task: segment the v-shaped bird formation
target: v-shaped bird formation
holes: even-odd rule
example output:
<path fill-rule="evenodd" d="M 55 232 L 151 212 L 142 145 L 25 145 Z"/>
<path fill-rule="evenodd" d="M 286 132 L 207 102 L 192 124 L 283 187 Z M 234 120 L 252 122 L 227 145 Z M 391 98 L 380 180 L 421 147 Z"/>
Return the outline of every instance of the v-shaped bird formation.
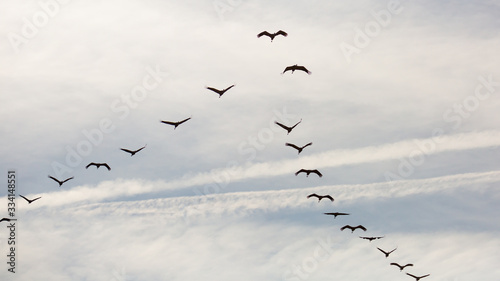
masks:
<path fill-rule="evenodd" d="M 288 72 L 292 74 L 296 71 L 300 71 L 310 75 L 311 71 L 303 65 L 294 64 L 290 66 L 286 66 L 281 74 Z M 277 32 L 273 33 L 266 31 L 257 34 L 258 38 L 266 36 L 270 38 L 271 42 L 278 36 L 288 37 L 288 33 L 282 30 L 278 30 Z M 346 224 L 340 228 L 340 231 L 351 230 L 351 233 L 362 231 L 367 233 L 368 229 L 364 226 L 359 224 L 355 225 Z M 302 121 L 302 119 L 293 124 L 286 124 L 276 121 L 273 123 L 286 131 L 288 136 Z M 308 169 L 300 168 L 295 174 L 296 177 L 300 174 L 306 174 L 306 179 L 310 174 L 314 174 L 321 178 L 324 175 L 317 169 Z M 313 142 L 309 142 L 301 146 L 295 144 L 287 141 L 284 146 L 290 147 L 296 150 L 298 155 L 302 153 L 306 147 L 312 146 Z M 181 125 L 192 119 L 192 116 L 178 121 L 172 121 L 160 120 L 161 123 L 172 126 L 174 130 Z M 204 87 L 208 90 L 217 94 L 219 98 L 235 86 L 235 83 L 225 88 L 221 89 L 213 87 Z M 330 195 L 321 195 L 313 193 L 306 196 L 309 198 L 318 198 L 317 205 L 324 199 L 328 202 L 332 203 L 336 200 Z M 104 162 L 100 163 L 95 162 L 91 162 L 85 166 L 86 170 L 91 166 L 95 166 L 97 171 L 101 166 L 111 171 L 110 165 Z M 128 153 L 132 157 L 146 148 L 146 145 L 134 150 L 126 148 L 120 148 L 121 151 Z M 350 216 L 350 213 L 342 212 L 327 212 L 323 215 L 333 216 L 333 218 Z M 61 180 L 49 175 L 48 177 L 57 183 L 61 188 L 63 184 L 74 178 L 74 176 Z M 401 272 L 407 267 L 413 267 L 413 263 L 409 263 L 402 265 L 392 261 L 389 265 L 396 266 Z M 370 242 L 384 238 L 386 236 L 359 236 L 359 238 L 366 240 Z M 389 251 L 376 247 L 387 258 L 398 249 L 397 247 Z M 419 276 L 405 272 L 408 276 L 412 277 L 417 281 L 430 275 L 428 274 Z M 42 198 L 41 195 L 32 199 L 19 195 L 30 204 Z M 10 221 L 11 219 L 3 217 L 0 221 Z"/>

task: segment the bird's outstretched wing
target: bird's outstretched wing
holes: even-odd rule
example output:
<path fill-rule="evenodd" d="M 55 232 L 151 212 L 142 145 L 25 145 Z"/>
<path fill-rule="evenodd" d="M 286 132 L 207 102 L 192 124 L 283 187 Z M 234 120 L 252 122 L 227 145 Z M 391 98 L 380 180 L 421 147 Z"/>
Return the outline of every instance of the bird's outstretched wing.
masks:
<path fill-rule="evenodd" d="M 206 87 L 206 89 L 208 89 L 220 95 L 222 91 L 218 89 L 211 87 Z"/>
<path fill-rule="evenodd" d="M 354 228 L 357 228 L 364 230 L 362 231 L 367 231 L 367 230 L 364 226 L 360 225 L 359 225 Z"/>
<path fill-rule="evenodd" d="M 316 169 L 312 170 L 311 169 L 311 173 L 315 173 L 320 177 L 324 176 Z"/>
<path fill-rule="evenodd" d="M 302 147 L 303 150 L 304 148 L 313 144 L 312 142 L 311 142 L 307 144 Z"/>
<path fill-rule="evenodd" d="M 179 125 L 191 119 L 191 117 L 187 118 L 178 122 Z"/>
<path fill-rule="evenodd" d="M 298 122 L 289 129 L 294 129 L 297 125 L 301 123 L 302 119 L 301 118 L 299 122 Z"/>
<path fill-rule="evenodd" d="M 275 124 L 276 124 L 286 130 L 287 130 L 291 129 L 285 125 L 282 124 L 276 121 L 275 120 Z"/>
<path fill-rule="evenodd" d="M 64 183 L 74 178 L 75 177 L 71 177 L 69 178 L 68 178 L 62 181 L 62 183 Z"/>
<path fill-rule="evenodd" d="M 276 32 L 276 35 L 282 35 L 286 37 L 288 35 L 285 31 L 279 30 L 280 31 Z"/>
<path fill-rule="evenodd" d="M 307 173 L 308 172 L 304 169 L 301 169 L 295 173 L 296 177 L 299 173 L 303 172 Z"/>
<path fill-rule="evenodd" d="M 307 73 L 307 74 L 311 74 L 311 73 L 306 67 L 302 66 L 299 66 L 295 67 L 295 70 L 301 70 Z"/>
<path fill-rule="evenodd" d="M 138 149 L 133 153 L 135 153 L 139 152 L 145 148 L 146 148 L 147 144 L 146 145 Z"/>
<path fill-rule="evenodd" d="M 267 35 L 265 36 L 272 37 L 270 33 L 266 31 L 264 31 L 260 33 L 256 36 L 259 38 L 262 36 Z"/>
<path fill-rule="evenodd" d="M 309 195 L 308 194 L 307 198 L 315 197 L 320 198 L 320 196 L 314 193 Z"/>
<path fill-rule="evenodd" d="M 54 177 L 49 175 L 48 177 L 51 179 L 52 179 L 60 184 L 61 184 L 63 183 Z"/>
<path fill-rule="evenodd" d="M 135 153 L 136 152 L 127 149 L 121 148 L 120 147 L 121 150 L 127 152 L 131 154 Z"/>
<path fill-rule="evenodd" d="M 171 125 L 175 125 L 173 126 L 177 125 L 177 122 L 168 121 L 160 120 L 160 122 L 166 124 Z"/>
<path fill-rule="evenodd" d="M 418 279 L 420 278 L 412 274 L 408 273 L 405 273 L 408 275 L 416 279 Z"/>
<path fill-rule="evenodd" d="M 293 67 L 295 66 L 287 66 L 282 73 L 283 74 L 288 71 L 296 69 Z"/>
<path fill-rule="evenodd" d="M 91 166 L 95 166 L 98 167 L 98 165 L 96 163 L 92 162 L 90 163 L 86 166 L 86 170 L 87 169 Z"/>
<path fill-rule="evenodd" d="M 4 221 L 8 221 L 15 220 L 15 219 L 6 218 L 2 218 L 1 220 L 0 218 L 0 222 Z"/>
<path fill-rule="evenodd" d="M 100 164 L 108 169 L 109 172 L 111 170 L 110 166 L 106 163 L 102 163 L 104 164 Z"/>
<path fill-rule="evenodd" d="M 223 90 L 223 92 L 225 92 L 229 90 L 230 89 L 235 86 L 234 84 L 230 86 Z"/>
<path fill-rule="evenodd" d="M 353 227 L 349 225 L 346 225 L 340 228 L 341 232 L 342 231 L 346 229 L 350 229 L 353 230 Z"/>
<path fill-rule="evenodd" d="M 298 150 L 302 149 L 294 144 L 290 143 L 285 143 L 285 146 L 289 146 L 294 148 Z"/>
<path fill-rule="evenodd" d="M 334 200 L 335 199 L 331 196 L 329 195 L 325 195 L 321 197 L 326 198 L 333 202 Z"/>

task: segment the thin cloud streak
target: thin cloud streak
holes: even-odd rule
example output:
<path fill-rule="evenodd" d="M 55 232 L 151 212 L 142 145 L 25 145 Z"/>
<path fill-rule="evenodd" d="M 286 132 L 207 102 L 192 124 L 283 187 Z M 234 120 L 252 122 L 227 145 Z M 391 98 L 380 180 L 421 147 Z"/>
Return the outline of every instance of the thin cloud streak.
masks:
<path fill-rule="evenodd" d="M 106 181 L 94 186 L 84 186 L 76 187 L 71 190 L 40 194 L 40 196 L 51 197 L 50 204 L 60 205 L 82 202 L 97 202 L 123 196 L 132 196 L 156 192 L 181 189 L 194 186 L 198 186 L 213 183 L 215 179 L 225 178 L 226 181 L 231 182 L 247 179 L 277 176 L 292 173 L 305 166 L 320 168 L 376 162 L 407 157 L 411 155 L 428 155 L 451 151 L 456 151 L 496 146 L 500 145 L 500 131 L 486 131 L 477 133 L 460 134 L 440 137 L 437 144 L 437 138 L 410 140 L 379 146 L 373 146 L 355 149 L 335 150 L 303 157 L 297 159 L 263 163 L 224 169 L 218 169 L 192 176 L 186 175 L 179 179 L 168 182 L 159 181 L 127 180 Z M 436 148 L 424 152 L 416 143 L 432 143 Z M 49 204 L 40 202 L 39 206 Z"/>

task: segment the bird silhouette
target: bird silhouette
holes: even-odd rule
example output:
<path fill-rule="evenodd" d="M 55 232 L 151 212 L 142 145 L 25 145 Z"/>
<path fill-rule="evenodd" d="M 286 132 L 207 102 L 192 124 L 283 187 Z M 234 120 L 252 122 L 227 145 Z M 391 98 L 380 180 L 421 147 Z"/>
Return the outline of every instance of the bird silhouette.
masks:
<path fill-rule="evenodd" d="M 297 70 L 298 70 L 306 72 L 307 74 L 311 74 L 311 73 L 307 68 L 303 66 L 298 66 L 296 63 L 295 65 L 289 66 L 286 67 L 282 74 L 283 74 L 288 71 L 291 71 L 293 75 L 293 72 Z"/>
<path fill-rule="evenodd" d="M 309 174 L 314 173 L 318 175 L 320 177 L 324 176 L 316 169 L 311 170 L 305 169 L 301 169 L 295 173 L 296 177 L 299 173 L 306 173 L 306 177 L 310 176 L 309 175 Z"/>
<path fill-rule="evenodd" d="M 359 238 L 369 240 L 370 242 L 377 239 L 381 239 L 385 237 L 384 236 L 380 237 L 367 237 L 359 236 Z"/>
<path fill-rule="evenodd" d="M 298 149 L 298 154 L 300 154 L 305 147 L 312 145 L 312 142 L 309 142 L 309 143 L 301 147 L 298 147 L 297 145 L 290 143 L 285 143 L 285 146 L 289 146 L 295 148 L 297 151 Z"/>
<path fill-rule="evenodd" d="M 326 215 L 333 215 L 334 217 L 335 218 L 340 215 L 350 215 L 347 213 L 335 212 L 332 212 L 328 213 L 323 213 Z"/>
<path fill-rule="evenodd" d="M 145 148 L 147 144 L 146 145 L 134 151 L 122 148 L 119 148 L 123 151 L 127 152 L 131 154 L 131 156 L 133 156 L 138 152 Z"/>
<path fill-rule="evenodd" d="M 0 222 L 5 221 L 16 221 L 17 219 L 3 218 L 1 220 L 0 218 Z"/>
<path fill-rule="evenodd" d="M 191 119 L 191 117 L 190 117 L 188 118 L 187 118 L 183 120 L 176 122 L 170 121 L 166 121 L 160 120 L 160 122 L 166 124 L 175 126 L 174 127 L 174 131 L 177 127 L 178 126 Z"/>
<path fill-rule="evenodd" d="M 59 180 L 54 177 L 53 177 L 49 175 L 48 177 L 59 183 L 59 186 L 63 186 L 61 185 L 66 182 L 67 181 L 68 181 L 74 178 L 75 177 L 71 177 L 66 179 L 62 181 Z"/>
<path fill-rule="evenodd" d="M 208 89 L 218 94 L 219 94 L 219 98 L 227 91 L 236 85 L 234 85 L 234 84 L 230 86 L 225 89 L 221 90 L 211 87 L 206 87 L 206 89 Z"/>
<path fill-rule="evenodd" d="M 266 31 L 264 31 L 258 34 L 257 37 L 259 38 L 264 35 L 270 37 L 271 41 L 272 42 L 274 38 L 278 35 L 281 35 L 285 37 L 288 35 L 287 33 L 281 30 L 278 31 L 274 33 L 270 33 Z"/>
<path fill-rule="evenodd" d="M 422 276 L 416 276 L 412 274 L 408 273 L 405 273 L 408 275 L 415 278 L 416 280 L 417 281 L 418 281 L 423 278 L 428 276 L 431 274 L 427 274 Z"/>
<path fill-rule="evenodd" d="M 316 197 L 318 198 L 318 202 L 320 202 L 323 198 L 327 198 L 328 199 L 332 202 L 334 201 L 334 198 L 329 195 L 319 195 L 315 193 L 308 195 L 307 198 Z"/>
<path fill-rule="evenodd" d="M 383 250 L 378 247 L 376 248 L 381 251 L 383 253 L 384 253 L 386 258 L 393 252 L 397 249 L 397 247 L 394 249 L 388 252 L 387 252 Z"/>
<path fill-rule="evenodd" d="M 301 123 L 302 119 L 300 119 L 300 121 L 296 123 L 296 124 L 291 127 L 289 127 L 285 125 L 283 125 L 283 124 L 276 121 L 275 120 L 275 124 L 276 124 L 281 127 L 287 131 L 287 135 L 288 134 L 300 123 Z"/>
<path fill-rule="evenodd" d="M 19 196 L 23 198 L 29 203 L 27 204 L 30 204 L 35 201 L 41 198 L 42 197 L 39 197 L 32 199 L 31 200 L 21 195 Z"/>
<path fill-rule="evenodd" d="M 354 230 L 358 229 L 358 228 L 363 230 L 364 231 L 368 230 L 364 227 L 365 226 L 359 225 L 354 227 L 349 225 L 346 225 L 340 228 L 341 232 L 342 231 L 346 229 L 350 229 L 352 234 L 354 231 Z"/>
<path fill-rule="evenodd" d="M 101 166 L 103 166 L 107 168 L 109 172 L 109 170 L 111 170 L 110 166 L 106 163 L 96 163 L 93 162 L 89 163 L 86 167 L 87 170 L 90 166 L 96 166 L 97 168 L 97 169 Z"/>
<path fill-rule="evenodd" d="M 414 265 L 410 263 L 402 266 L 403 265 L 399 265 L 398 263 L 393 262 L 389 264 L 392 265 L 397 266 L 400 270 L 401 272 L 405 267 L 412 266 Z"/>

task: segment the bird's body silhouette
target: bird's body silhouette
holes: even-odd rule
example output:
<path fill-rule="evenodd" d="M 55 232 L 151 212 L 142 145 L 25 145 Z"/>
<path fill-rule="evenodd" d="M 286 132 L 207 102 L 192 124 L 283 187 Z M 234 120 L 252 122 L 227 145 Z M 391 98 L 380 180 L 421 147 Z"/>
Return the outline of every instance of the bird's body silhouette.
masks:
<path fill-rule="evenodd" d="M 289 134 L 297 125 L 301 123 L 302 119 L 294 125 L 290 127 L 287 126 L 282 124 L 283 123 L 280 123 L 276 121 L 275 120 L 275 124 L 276 124 L 281 127 L 287 131 L 287 134 Z"/>
<path fill-rule="evenodd" d="M 97 168 L 98 170 L 99 168 L 99 167 L 103 166 L 107 168 L 109 172 L 110 169 L 111 170 L 110 166 L 106 163 L 96 163 L 93 162 L 89 163 L 86 167 L 87 170 L 90 166 L 96 166 Z"/>
<path fill-rule="evenodd" d="M 5 221 L 13 221 L 14 219 L 14 221 L 18 219 L 3 218 L 1 220 L 0 218 L 0 222 Z"/>
<path fill-rule="evenodd" d="M 39 197 L 32 199 L 31 200 L 21 195 L 19 196 L 23 198 L 29 203 L 27 204 L 30 204 L 35 201 L 41 198 L 42 197 Z"/>
<path fill-rule="evenodd" d="M 297 145 L 290 143 L 285 143 L 285 146 L 289 146 L 295 148 L 298 152 L 299 155 L 305 147 L 312 145 L 312 142 L 309 143 L 301 147 L 298 147 Z"/>
<path fill-rule="evenodd" d="M 219 94 L 219 98 L 227 91 L 236 85 L 234 85 L 234 84 L 222 90 L 217 89 L 212 87 L 206 87 L 206 89 L 208 89 L 218 94 Z"/>
<path fill-rule="evenodd" d="M 427 274 L 422 276 L 416 276 L 412 274 L 408 273 L 405 273 L 408 275 L 416 279 L 416 281 L 418 281 L 423 278 L 428 276 L 431 274 Z"/>
<path fill-rule="evenodd" d="M 384 253 L 386 258 L 393 252 L 397 249 L 397 247 L 394 249 L 388 252 L 385 251 L 378 247 L 376 248 L 383 253 Z"/>
<path fill-rule="evenodd" d="M 145 148 L 146 146 L 146 145 L 134 151 L 122 148 L 120 148 L 120 150 L 127 152 L 131 154 L 131 156 L 133 156 L 138 152 Z"/>
<path fill-rule="evenodd" d="M 346 229 L 350 229 L 352 234 L 355 231 L 353 230 L 360 229 L 364 231 L 368 231 L 367 230 L 364 226 L 360 225 L 354 227 L 349 225 L 346 225 L 340 228 L 341 232 L 342 231 Z"/>
<path fill-rule="evenodd" d="M 385 237 L 384 236 L 374 237 L 367 237 L 359 236 L 359 238 L 367 240 L 371 241 L 370 242 L 377 239 L 381 239 Z"/>
<path fill-rule="evenodd" d="M 295 71 L 298 70 L 306 72 L 307 74 L 311 74 L 311 73 L 306 67 L 297 65 L 296 63 L 295 65 L 289 66 L 286 67 L 282 74 L 283 74 L 288 71 L 291 71 L 293 75 L 294 70 Z"/>
<path fill-rule="evenodd" d="M 326 215 L 333 215 L 335 219 L 337 216 L 344 215 L 350 215 L 347 213 L 336 212 L 332 212 L 330 213 L 323 213 Z"/>
<path fill-rule="evenodd" d="M 190 117 L 188 118 L 187 118 L 183 120 L 175 122 L 173 121 L 168 121 L 160 120 L 160 122 L 166 124 L 174 126 L 174 130 L 180 125 L 187 121 L 191 119 L 191 117 Z"/>
<path fill-rule="evenodd" d="M 59 186 L 62 186 L 63 182 L 64 184 L 65 182 L 70 180 L 74 178 L 75 177 L 71 177 L 66 179 L 62 181 L 59 180 L 54 177 L 53 177 L 49 175 L 48 177 L 52 179 L 57 182 L 58 182 Z"/>
<path fill-rule="evenodd" d="M 309 174 L 314 173 L 318 175 L 320 177 L 324 176 L 316 169 L 311 170 L 305 169 L 301 169 L 295 173 L 296 177 L 299 173 L 306 173 L 306 177 L 310 176 L 309 175 Z"/>
<path fill-rule="evenodd" d="M 405 267 L 412 266 L 414 265 L 410 263 L 402 266 L 403 265 L 399 265 L 398 263 L 392 262 L 394 263 L 390 263 L 390 265 L 392 265 L 397 266 L 400 270 L 401 272 Z"/>
<path fill-rule="evenodd" d="M 271 41 L 272 42 L 274 38 L 278 35 L 281 35 L 285 37 L 288 35 L 287 33 L 281 30 L 278 31 L 274 33 L 270 33 L 266 31 L 264 31 L 258 34 L 257 37 L 259 38 L 264 35 L 270 37 Z"/>
<path fill-rule="evenodd" d="M 320 202 L 323 198 L 327 198 L 328 199 L 332 202 L 334 201 L 334 198 L 332 196 L 328 195 L 319 195 L 315 193 L 311 194 L 310 193 L 307 197 L 307 198 L 316 197 L 318 198 L 318 202 Z"/>

